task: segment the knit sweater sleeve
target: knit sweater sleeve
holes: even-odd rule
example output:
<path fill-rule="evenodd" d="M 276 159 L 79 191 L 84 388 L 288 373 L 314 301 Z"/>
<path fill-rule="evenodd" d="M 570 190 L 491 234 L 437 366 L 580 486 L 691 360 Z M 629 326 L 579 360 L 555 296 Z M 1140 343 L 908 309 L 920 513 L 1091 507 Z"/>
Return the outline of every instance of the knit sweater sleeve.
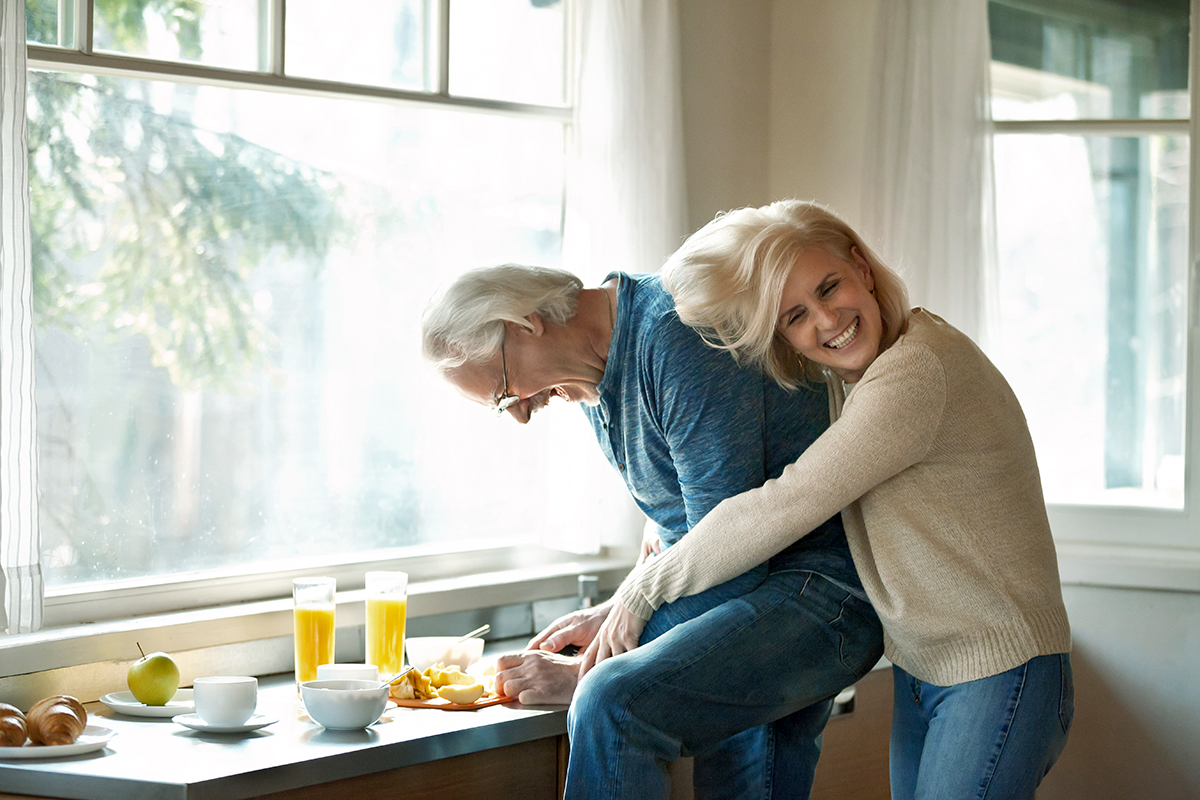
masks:
<path fill-rule="evenodd" d="M 724 500 L 675 545 L 632 571 L 618 590 L 619 600 L 629 611 L 645 621 L 663 603 L 697 593 L 728 580 L 775 555 L 881 483 L 923 459 L 934 439 L 946 405 L 946 381 L 942 363 L 929 348 L 901 340 L 875 360 L 846 402 L 842 416 L 778 477 L 757 488 Z"/>

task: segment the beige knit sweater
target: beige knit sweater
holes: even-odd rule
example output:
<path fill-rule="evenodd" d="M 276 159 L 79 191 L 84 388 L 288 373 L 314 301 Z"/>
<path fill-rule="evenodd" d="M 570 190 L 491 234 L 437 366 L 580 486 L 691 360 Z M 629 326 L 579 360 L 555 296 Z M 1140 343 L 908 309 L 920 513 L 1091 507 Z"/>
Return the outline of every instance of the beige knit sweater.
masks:
<path fill-rule="evenodd" d="M 852 554 L 865 589 L 883 624 L 887 659 L 921 680 L 944 686 L 998 674 L 1040 655 L 1070 651 L 1070 634 L 1032 441 L 1019 403 L 1004 378 L 970 339 L 936 316 L 916 308 L 904 336 L 877 358 L 845 398 L 839 381 L 829 387 L 833 425 L 777 479 L 721 503 L 674 546 L 634 570 L 618 590 L 620 602 L 644 620 L 660 605 L 722 583 L 761 563 L 840 510 Z"/>

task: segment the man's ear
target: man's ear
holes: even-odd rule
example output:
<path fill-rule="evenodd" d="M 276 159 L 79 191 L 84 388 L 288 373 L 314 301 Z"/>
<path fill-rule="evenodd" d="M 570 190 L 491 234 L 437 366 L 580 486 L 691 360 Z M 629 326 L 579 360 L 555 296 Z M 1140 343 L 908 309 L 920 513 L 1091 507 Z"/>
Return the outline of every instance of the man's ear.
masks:
<path fill-rule="evenodd" d="M 522 334 L 540 337 L 544 332 L 544 323 L 540 315 L 535 312 L 526 316 L 523 321 L 524 324 L 506 320 L 504 324 L 508 334 L 518 335 Z"/>
<path fill-rule="evenodd" d="M 525 317 L 527 324 L 525 332 L 536 337 L 542 336 L 545 330 L 543 321 L 538 313 L 534 312 Z"/>

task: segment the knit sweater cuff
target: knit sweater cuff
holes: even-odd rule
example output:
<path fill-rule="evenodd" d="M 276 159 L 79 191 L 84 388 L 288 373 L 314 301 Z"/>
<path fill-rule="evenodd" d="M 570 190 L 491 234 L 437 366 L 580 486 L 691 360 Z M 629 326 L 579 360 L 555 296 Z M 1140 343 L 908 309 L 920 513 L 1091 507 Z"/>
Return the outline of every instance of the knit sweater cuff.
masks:
<path fill-rule="evenodd" d="M 637 590 L 631 581 L 627 580 L 618 588 L 617 593 L 618 600 L 625 609 L 644 621 L 648 621 L 655 610 Z"/>

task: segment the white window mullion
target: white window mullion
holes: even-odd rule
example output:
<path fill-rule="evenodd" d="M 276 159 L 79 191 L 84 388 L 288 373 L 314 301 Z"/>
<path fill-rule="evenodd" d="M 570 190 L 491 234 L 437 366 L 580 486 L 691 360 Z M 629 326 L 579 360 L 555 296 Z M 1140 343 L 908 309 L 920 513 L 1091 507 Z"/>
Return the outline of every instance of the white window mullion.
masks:
<path fill-rule="evenodd" d="M 444 96 L 449 96 L 450 27 L 450 0 L 436 0 L 437 7 L 436 28 L 437 46 L 435 50 L 436 54 L 436 82 L 434 88 L 435 93 Z"/>
<path fill-rule="evenodd" d="M 75 34 L 74 43 L 76 49 L 85 54 L 91 54 L 93 50 L 93 34 L 94 0 L 76 0 L 74 18 Z"/>
<path fill-rule="evenodd" d="M 1194 516 L 1200 508 L 1200 479 L 1197 474 L 1200 463 L 1200 132 L 1196 127 L 1200 98 L 1200 21 L 1200 0 L 1192 0 L 1190 7 L 1189 87 L 1191 116 L 1189 149 L 1190 159 L 1189 212 L 1189 286 L 1186 295 L 1188 324 L 1186 328 L 1188 343 L 1186 385 L 1187 409 L 1184 438 L 1186 455 L 1184 480 L 1185 506 Z M 1193 526 L 1193 545 L 1200 548 L 1200 526 Z"/>

